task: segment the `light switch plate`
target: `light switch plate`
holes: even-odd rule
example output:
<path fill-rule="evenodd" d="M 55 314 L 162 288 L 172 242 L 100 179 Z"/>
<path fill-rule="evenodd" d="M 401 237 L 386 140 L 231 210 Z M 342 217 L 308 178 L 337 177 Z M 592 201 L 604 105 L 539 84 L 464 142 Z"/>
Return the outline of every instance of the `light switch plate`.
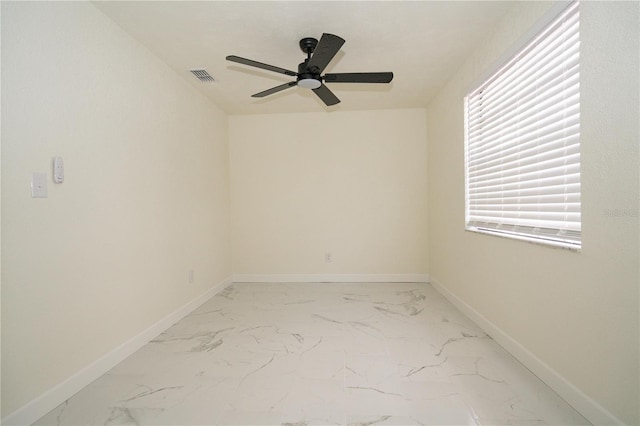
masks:
<path fill-rule="evenodd" d="M 42 173 L 35 172 L 31 174 L 31 194 L 32 198 L 47 198 L 47 173 Z"/>

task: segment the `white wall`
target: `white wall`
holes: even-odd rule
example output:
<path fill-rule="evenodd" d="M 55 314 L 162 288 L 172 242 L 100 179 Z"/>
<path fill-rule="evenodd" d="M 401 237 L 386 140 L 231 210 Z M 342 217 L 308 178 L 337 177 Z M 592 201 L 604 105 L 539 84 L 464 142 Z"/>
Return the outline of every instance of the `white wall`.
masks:
<path fill-rule="evenodd" d="M 232 242 L 234 275 L 302 274 L 311 275 L 347 274 L 425 274 L 427 266 L 426 128 L 423 108 L 405 110 L 229 116 L 232 210 Z M 333 263 L 324 262 L 324 252 L 332 252 Z"/>
<path fill-rule="evenodd" d="M 231 275 L 229 224 L 228 162 L 226 115 L 199 94 L 88 2 L 2 2 L 2 412 L 6 416 Z M 63 156 L 67 173 L 63 185 L 48 181 L 49 198 L 30 198 L 30 172 L 49 172 L 52 156 Z M 188 284 L 188 269 L 195 269 L 195 283 Z"/>
<path fill-rule="evenodd" d="M 575 252 L 464 231 L 463 99 L 465 92 L 549 7 L 549 3 L 519 2 L 494 32 L 432 101 L 427 111 L 428 145 L 430 278 L 520 345 L 533 357 L 568 381 L 562 385 L 568 391 L 573 384 L 577 393 L 594 400 L 593 410 L 584 405 L 592 421 L 604 422 L 620 420 L 632 426 L 640 423 L 638 409 L 639 293 L 639 230 L 638 226 L 639 172 L 638 152 L 639 128 L 639 14 L 637 2 L 581 2 L 581 133 L 583 250 Z"/>

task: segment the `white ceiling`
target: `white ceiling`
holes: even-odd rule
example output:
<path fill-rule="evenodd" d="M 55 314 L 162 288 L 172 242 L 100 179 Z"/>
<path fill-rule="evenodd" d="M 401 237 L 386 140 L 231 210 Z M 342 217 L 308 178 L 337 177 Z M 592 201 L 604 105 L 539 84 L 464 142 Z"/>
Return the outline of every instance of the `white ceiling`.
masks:
<path fill-rule="evenodd" d="M 93 4 L 228 113 L 235 114 L 405 108 L 424 107 L 430 99 L 464 61 L 477 44 L 487 37 L 496 23 L 513 4 L 504 1 L 272 1 L 107 1 Z M 296 87 L 261 99 L 251 98 L 253 94 L 293 80 L 292 77 L 226 61 L 226 55 L 235 55 L 295 71 L 305 57 L 298 44 L 302 37 L 320 38 L 323 32 L 335 34 L 347 41 L 325 71 L 334 73 L 392 71 L 395 79 L 389 84 L 352 84 L 336 83 L 327 85 L 342 102 L 334 107 L 326 107 L 310 90 Z M 201 83 L 188 70 L 204 68 L 216 79 L 215 83 Z"/>

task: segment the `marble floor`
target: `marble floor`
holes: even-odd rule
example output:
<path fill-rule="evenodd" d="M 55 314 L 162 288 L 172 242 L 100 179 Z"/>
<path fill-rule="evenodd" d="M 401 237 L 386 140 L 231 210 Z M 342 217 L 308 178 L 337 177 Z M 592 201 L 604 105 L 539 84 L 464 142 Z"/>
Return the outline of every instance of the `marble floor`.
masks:
<path fill-rule="evenodd" d="M 235 284 L 223 291 L 34 424 L 41 425 L 343 425 L 576 425 L 589 423 L 461 313 L 428 284 L 326 284 Z"/>

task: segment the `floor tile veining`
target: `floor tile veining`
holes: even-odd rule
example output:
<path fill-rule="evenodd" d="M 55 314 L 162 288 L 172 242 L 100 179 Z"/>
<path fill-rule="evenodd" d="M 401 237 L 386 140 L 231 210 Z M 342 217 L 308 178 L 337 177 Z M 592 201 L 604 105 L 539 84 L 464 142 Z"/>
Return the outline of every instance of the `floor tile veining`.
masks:
<path fill-rule="evenodd" d="M 35 423 L 39 425 L 282 425 L 299 426 L 322 425 L 576 425 L 589 423 L 427 284 L 412 283 L 392 284 L 369 283 L 329 284 L 235 284 L 230 286 L 87 387 Z"/>

